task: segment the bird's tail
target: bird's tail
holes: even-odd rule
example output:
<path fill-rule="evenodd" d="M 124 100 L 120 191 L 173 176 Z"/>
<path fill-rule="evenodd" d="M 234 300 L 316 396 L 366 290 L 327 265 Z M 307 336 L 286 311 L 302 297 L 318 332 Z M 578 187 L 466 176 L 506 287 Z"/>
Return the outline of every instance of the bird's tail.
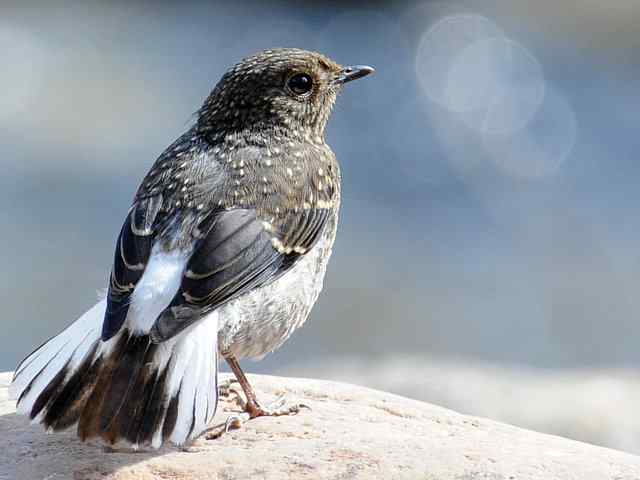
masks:
<path fill-rule="evenodd" d="M 105 343 L 100 339 L 106 301 L 101 301 L 60 334 L 45 343 L 23 361 L 16 370 L 9 394 L 18 401 L 18 412 L 27 415 L 36 423 L 41 423 L 50 431 L 62 430 L 77 424 L 78 434 L 83 440 L 98 437 L 110 444 L 123 443 L 134 447 L 151 446 L 157 448 L 166 440 L 180 445 L 202 433 L 214 416 L 217 402 L 217 318 L 211 315 L 189 330 L 164 343 L 154 345 L 147 335 L 134 334 L 125 329 Z"/>

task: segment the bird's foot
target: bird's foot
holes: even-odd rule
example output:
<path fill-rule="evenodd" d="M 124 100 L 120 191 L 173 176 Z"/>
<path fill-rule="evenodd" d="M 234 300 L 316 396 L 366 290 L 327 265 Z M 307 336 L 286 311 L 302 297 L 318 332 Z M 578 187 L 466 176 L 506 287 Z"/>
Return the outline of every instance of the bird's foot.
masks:
<path fill-rule="evenodd" d="M 245 402 L 242 398 L 240 391 L 233 387 L 232 388 L 232 384 L 239 383 L 236 379 L 230 379 L 220 383 L 218 387 L 218 394 L 220 399 L 224 399 L 225 401 L 234 403 L 238 406 L 244 409 Z"/>
<path fill-rule="evenodd" d="M 243 412 L 230 415 L 224 423 L 213 427 L 205 437 L 208 440 L 216 439 L 227 433 L 231 430 L 241 428 L 243 424 L 252 419 L 265 416 L 275 416 L 296 415 L 303 409 L 312 410 L 309 406 L 301 403 L 288 405 L 286 401 L 286 395 L 281 395 L 273 402 L 266 407 L 262 407 L 256 402 L 243 402 Z"/>
<path fill-rule="evenodd" d="M 301 403 L 288 405 L 286 401 L 286 395 L 282 394 L 276 398 L 277 399 L 266 407 L 262 407 L 256 402 L 247 402 L 244 407 L 245 412 L 248 413 L 251 419 L 263 416 L 281 416 L 298 414 L 303 409 L 312 410 L 309 406 Z"/>
<path fill-rule="evenodd" d="M 231 378 L 219 383 L 218 387 L 218 391 L 219 397 L 228 397 L 232 393 L 237 395 L 238 391 L 231 386 L 234 384 L 239 384 L 238 380 L 234 378 Z"/>

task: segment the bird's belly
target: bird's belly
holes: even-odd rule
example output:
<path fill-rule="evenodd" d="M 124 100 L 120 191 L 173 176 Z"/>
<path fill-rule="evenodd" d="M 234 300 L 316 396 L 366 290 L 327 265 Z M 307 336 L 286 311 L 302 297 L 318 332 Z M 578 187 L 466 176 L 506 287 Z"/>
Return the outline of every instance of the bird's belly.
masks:
<path fill-rule="evenodd" d="M 295 330 L 305 322 L 322 288 L 324 276 L 335 236 L 337 218 L 333 218 L 327 226 L 325 233 L 315 246 L 288 271 L 276 280 L 233 301 L 219 309 L 219 348 L 221 353 L 231 352 L 238 358 L 259 358 L 281 346 Z"/>

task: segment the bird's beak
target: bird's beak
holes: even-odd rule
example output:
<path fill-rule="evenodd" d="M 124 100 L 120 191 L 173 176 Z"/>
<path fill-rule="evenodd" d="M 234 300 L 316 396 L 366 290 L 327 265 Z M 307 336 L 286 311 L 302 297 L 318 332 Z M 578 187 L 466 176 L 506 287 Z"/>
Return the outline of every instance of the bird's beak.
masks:
<path fill-rule="evenodd" d="M 341 85 L 348 82 L 365 77 L 375 71 L 373 67 L 362 65 L 358 65 L 354 66 L 350 66 L 343 68 L 338 77 L 333 81 L 334 85 Z"/>

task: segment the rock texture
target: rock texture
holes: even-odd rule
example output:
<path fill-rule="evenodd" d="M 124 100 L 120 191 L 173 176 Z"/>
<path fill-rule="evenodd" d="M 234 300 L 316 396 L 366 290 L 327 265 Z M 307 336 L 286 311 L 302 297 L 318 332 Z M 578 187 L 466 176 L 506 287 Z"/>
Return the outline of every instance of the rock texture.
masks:
<path fill-rule="evenodd" d="M 331 358 L 322 362 L 310 358 L 307 364 L 296 361 L 290 367 L 270 370 L 278 375 L 331 379 L 343 382 L 363 384 L 373 388 L 444 406 L 460 412 L 489 418 L 521 427 L 620 450 L 640 455 L 640 368 L 534 368 L 525 366 L 492 364 L 470 359 L 457 360 L 425 355 L 389 355 L 372 358 L 354 357 Z"/>
<path fill-rule="evenodd" d="M 76 439 L 73 431 L 49 435 L 14 413 L 14 403 L 8 400 L 6 390 L 11 374 L 0 374 L 0 479 L 50 480 L 205 479 L 337 479 L 512 480 L 537 479 L 543 480 L 640 479 L 640 457 L 561 438 L 525 430 L 481 418 L 465 416 L 443 408 L 370 389 L 325 381 L 259 376 L 250 377 L 263 399 L 268 401 L 285 391 L 289 400 L 307 403 L 312 409 L 294 417 L 260 418 L 216 440 L 200 439 L 186 449 L 167 448 L 157 452 L 111 452 L 93 444 L 83 444 Z M 220 411 L 219 418 L 222 422 L 228 413 Z M 228 410 L 233 408 L 232 403 L 222 404 Z"/>

